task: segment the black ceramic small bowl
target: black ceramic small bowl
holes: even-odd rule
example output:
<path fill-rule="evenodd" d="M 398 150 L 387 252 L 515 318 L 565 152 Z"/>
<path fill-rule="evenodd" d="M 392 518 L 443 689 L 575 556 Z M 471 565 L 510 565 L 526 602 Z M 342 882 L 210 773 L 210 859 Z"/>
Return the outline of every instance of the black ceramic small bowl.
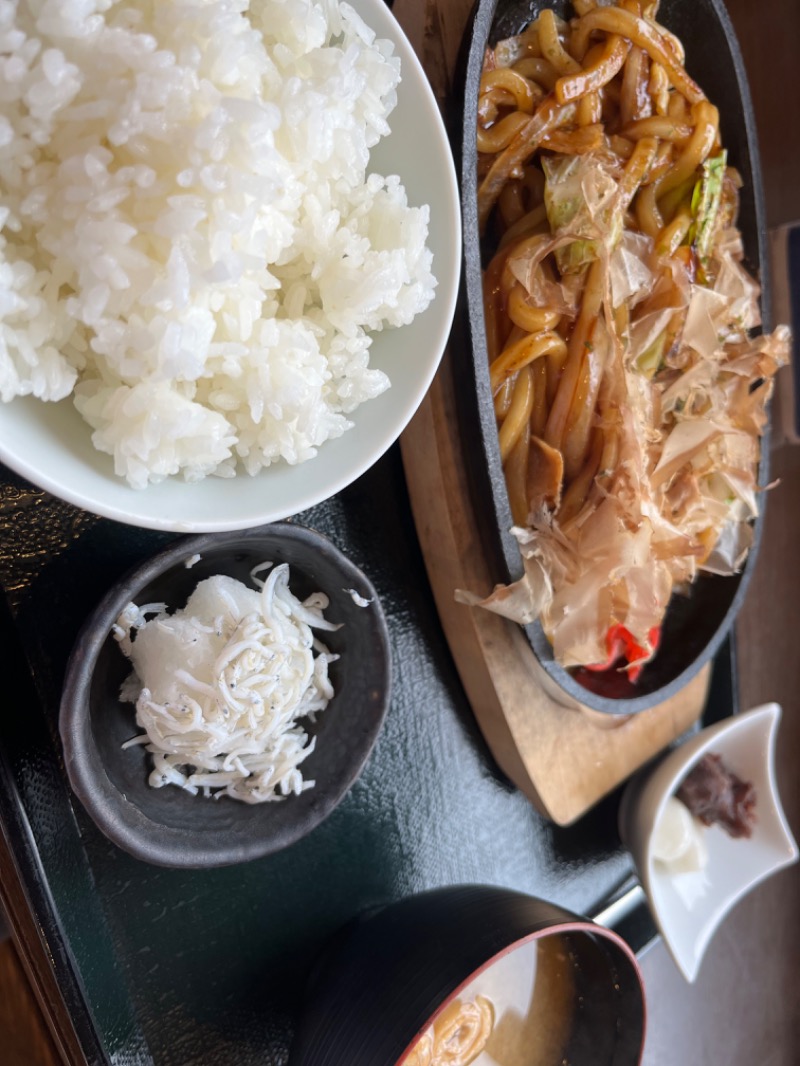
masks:
<path fill-rule="evenodd" d="M 570 1066 L 636 1066 L 641 1060 L 645 1028 L 645 1002 L 641 976 L 632 950 L 614 933 L 542 900 L 499 887 L 466 885 L 441 888 L 413 896 L 369 914 L 344 929 L 326 951 L 311 978 L 306 999 L 290 1054 L 288 1066 L 411 1066 L 419 1041 L 443 1015 L 480 994 L 488 997 L 494 1006 L 494 1026 L 484 1049 L 494 1060 L 510 1065 L 569 1062 Z M 512 1004 L 506 996 L 524 1001 L 524 1005 Z"/>
<path fill-rule="evenodd" d="M 482 289 L 482 250 L 477 217 L 477 99 L 485 47 L 517 33 L 546 7 L 567 18 L 573 13 L 570 0 L 478 0 L 470 33 L 466 41 L 460 173 L 464 238 L 467 347 L 471 344 L 472 362 L 460 377 L 459 412 L 464 423 L 469 473 L 476 498 L 482 501 L 484 545 L 500 582 L 512 582 L 523 575 L 523 564 L 517 541 L 510 532 L 513 522 L 501 463 L 488 369 Z M 764 513 L 755 521 L 754 542 L 741 573 L 728 577 L 703 575 L 694 582 L 688 595 L 674 594 L 663 625 L 660 649 L 633 684 L 625 673 L 614 669 L 601 672 L 565 669 L 555 661 L 551 645 L 538 621 L 524 628 L 539 667 L 542 683 L 556 700 L 611 715 L 629 715 L 652 707 L 677 693 L 716 653 L 735 621 L 754 568 Z M 755 122 L 745 71 L 735 34 L 722 0 L 661 0 L 658 21 L 680 38 L 686 49 L 686 68 L 720 110 L 721 132 L 731 163 L 743 176 L 739 220 L 749 270 L 759 278 L 762 289 L 762 316 L 767 329 L 770 325 L 770 295 L 762 187 Z M 757 480 L 762 489 L 768 484 L 769 440 L 765 435 Z"/>
<path fill-rule="evenodd" d="M 372 749 L 386 713 L 390 693 L 391 661 L 386 623 L 375 590 L 364 574 L 322 534 L 291 523 L 278 523 L 244 531 L 181 538 L 121 580 L 102 600 L 80 633 L 68 665 L 60 712 L 60 728 L 70 785 L 100 829 L 118 845 L 140 859 L 165 867 L 215 867 L 254 859 L 286 847 L 312 830 L 335 808 L 358 777 Z M 155 789 L 148 784 L 149 756 L 141 745 L 124 750 L 122 744 L 138 733 L 133 705 L 119 701 L 119 689 L 132 668 L 110 631 L 127 603 L 166 602 L 171 610 L 183 606 L 199 581 L 217 574 L 227 574 L 249 585 L 250 570 L 264 561 L 289 564 L 291 591 L 301 599 L 320 590 L 331 599 L 324 617 L 343 626 L 322 636 L 327 647 L 341 657 L 328 667 L 335 696 L 307 731 L 316 738 L 316 750 L 302 763 L 303 777 L 315 780 L 315 787 L 280 801 L 252 805 L 225 797 L 217 800 L 190 793 L 171 785 Z M 371 602 L 360 607 L 357 597 Z"/>

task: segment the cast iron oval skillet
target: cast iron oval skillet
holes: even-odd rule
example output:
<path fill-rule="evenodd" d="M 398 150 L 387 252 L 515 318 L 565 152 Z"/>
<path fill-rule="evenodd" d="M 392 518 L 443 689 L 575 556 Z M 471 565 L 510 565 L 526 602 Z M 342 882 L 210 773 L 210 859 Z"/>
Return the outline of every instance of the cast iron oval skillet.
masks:
<path fill-rule="evenodd" d="M 483 524 L 483 541 L 498 582 L 514 581 L 524 573 L 518 544 L 509 531 L 513 523 L 501 464 L 488 371 L 481 284 L 481 253 L 477 217 L 476 136 L 478 86 L 485 46 L 515 34 L 548 6 L 565 18 L 572 14 L 571 5 L 562 0 L 478 0 L 466 60 L 461 170 L 467 316 L 473 360 L 463 353 L 464 369 L 458 400 L 467 464 Z M 674 594 L 664 623 L 660 650 L 633 685 L 624 672 L 568 672 L 554 661 L 551 646 L 538 621 L 525 627 L 527 637 L 558 699 L 581 702 L 597 711 L 627 715 L 653 706 L 681 689 L 716 652 L 732 625 L 754 568 L 763 515 L 763 495 L 761 517 L 757 518 L 753 544 L 742 572 L 732 577 L 702 576 L 695 581 L 688 596 Z M 769 329 L 769 299 L 762 187 L 754 117 L 741 54 L 722 0 L 662 0 L 657 19 L 680 37 L 686 49 L 686 68 L 720 110 L 722 138 L 731 162 L 743 176 L 739 225 L 744 241 L 747 267 L 761 280 L 764 326 Z M 758 481 L 763 488 L 768 482 L 768 438 L 763 439 Z"/>

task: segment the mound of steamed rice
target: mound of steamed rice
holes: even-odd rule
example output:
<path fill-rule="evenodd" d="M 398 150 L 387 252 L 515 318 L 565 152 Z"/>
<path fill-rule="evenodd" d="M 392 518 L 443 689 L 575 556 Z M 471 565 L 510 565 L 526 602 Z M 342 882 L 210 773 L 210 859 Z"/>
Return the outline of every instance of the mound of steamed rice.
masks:
<path fill-rule="evenodd" d="M 410 207 L 399 178 L 367 174 L 370 149 L 386 134 L 400 76 L 399 61 L 347 4 L 329 0 L 30 0 L 22 4 L 0 0 L 0 399 L 29 395 L 53 402 L 72 395 L 98 449 L 113 456 L 116 473 L 138 488 L 178 473 L 188 480 L 255 472 L 278 460 L 298 464 L 350 427 L 353 409 L 388 388 L 386 373 L 369 365 L 370 331 L 409 323 L 433 298 L 427 207 Z"/>

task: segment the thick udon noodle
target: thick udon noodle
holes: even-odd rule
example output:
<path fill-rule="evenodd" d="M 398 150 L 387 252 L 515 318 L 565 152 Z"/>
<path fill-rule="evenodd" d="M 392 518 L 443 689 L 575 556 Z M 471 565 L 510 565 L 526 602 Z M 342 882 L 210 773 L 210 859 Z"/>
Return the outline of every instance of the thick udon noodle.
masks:
<path fill-rule="evenodd" d="M 567 23 L 546 9 L 520 35 L 487 50 L 478 105 L 479 218 L 485 242 L 496 250 L 485 270 L 485 313 L 491 384 L 510 506 L 529 565 L 526 591 L 504 589 L 483 603 L 524 622 L 539 614 L 563 664 L 608 664 L 622 653 L 635 674 L 657 645 L 658 629 L 673 588 L 688 582 L 705 566 L 716 572 L 735 572 L 745 555 L 754 501 L 758 446 L 772 375 L 787 353 L 786 331 L 753 342 L 749 335 L 758 322 L 757 288 L 741 267 L 741 247 L 735 225 L 740 180 L 722 153 L 718 111 L 685 69 L 682 43 L 656 21 L 657 0 L 620 0 L 616 7 L 575 0 L 575 17 Z M 663 328 L 648 348 L 635 347 L 647 316 L 658 316 Z M 698 334 L 697 314 L 711 316 L 718 334 L 714 353 Z M 572 181 L 577 196 L 558 202 L 559 181 Z"/>

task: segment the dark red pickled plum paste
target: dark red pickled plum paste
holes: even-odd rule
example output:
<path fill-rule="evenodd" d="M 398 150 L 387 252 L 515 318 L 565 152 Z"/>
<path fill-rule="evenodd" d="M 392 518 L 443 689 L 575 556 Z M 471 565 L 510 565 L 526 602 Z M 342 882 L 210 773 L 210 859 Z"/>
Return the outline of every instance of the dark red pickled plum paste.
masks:
<path fill-rule="evenodd" d="M 719 755 L 710 753 L 702 758 L 682 782 L 676 794 L 692 813 L 707 826 L 718 824 L 733 838 L 750 837 L 756 818 L 756 793 L 753 785 L 742 780 L 726 766 Z"/>

